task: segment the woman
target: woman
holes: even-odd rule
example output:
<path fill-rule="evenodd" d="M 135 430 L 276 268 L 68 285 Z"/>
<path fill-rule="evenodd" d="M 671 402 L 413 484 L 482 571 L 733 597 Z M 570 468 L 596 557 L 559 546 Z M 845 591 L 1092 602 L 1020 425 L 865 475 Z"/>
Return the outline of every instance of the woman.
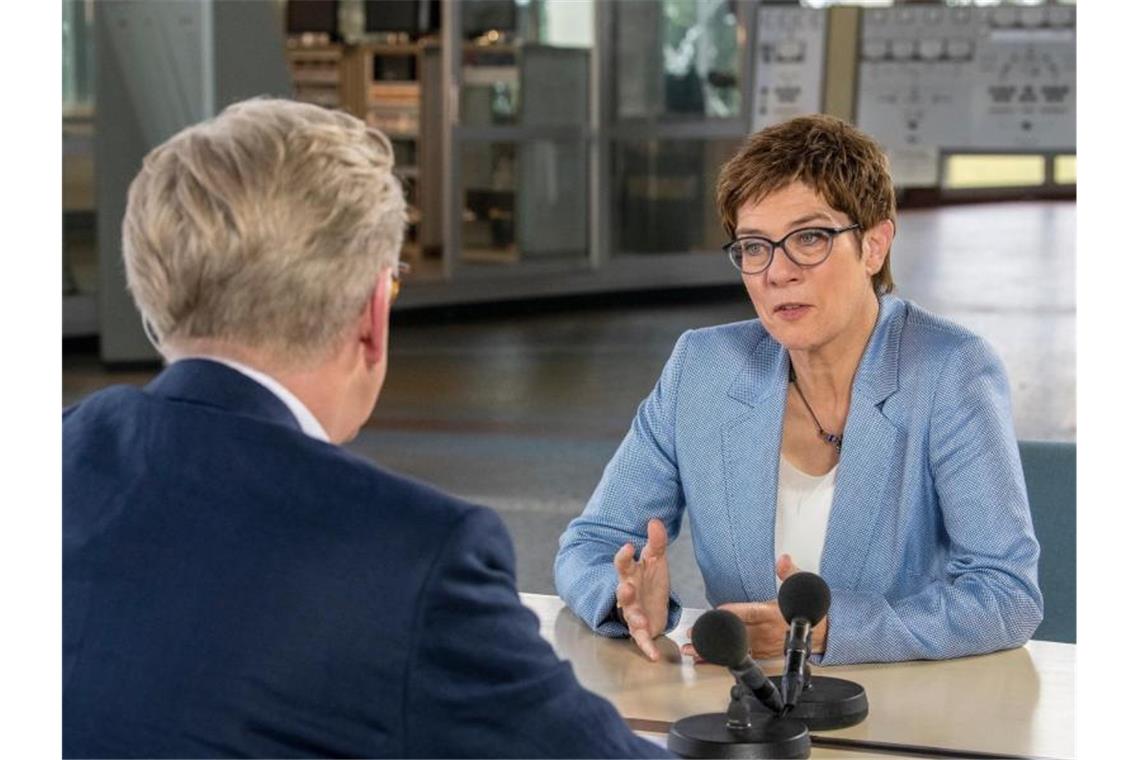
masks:
<path fill-rule="evenodd" d="M 741 275 L 759 319 L 684 333 L 588 504 L 563 535 L 554 570 L 559 593 L 577 614 L 603 636 L 631 635 L 650 659 L 659 659 L 653 638 L 676 625 L 681 607 L 670 594 L 665 550 L 688 508 L 695 551 L 710 603 L 733 610 L 747 623 L 754 657 L 780 656 L 787 627 L 774 602 L 778 582 L 799 568 L 820 573 L 833 590 L 829 616 L 813 632 L 815 659 L 823 664 L 957 657 L 1017 646 L 1027 641 L 1042 618 L 1043 604 L 1035 577 L 1039 548 L 1034 536 L 1012 423 L 1006 375 L 992 348 L 971 333 L 892 295 L 889 254 L 895 230 L 895 199 L 885 155 L 869 137 L 834 117 L 813 116 L 794 119 L 756 133 L 721 172 L 716 201 L 731 242 L 725 247 Z"/>

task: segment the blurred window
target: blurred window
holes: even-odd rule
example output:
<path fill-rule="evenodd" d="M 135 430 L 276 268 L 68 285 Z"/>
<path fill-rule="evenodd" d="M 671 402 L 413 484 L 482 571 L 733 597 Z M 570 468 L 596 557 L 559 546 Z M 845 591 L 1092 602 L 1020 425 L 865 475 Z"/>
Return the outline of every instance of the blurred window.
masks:
<path fill-rule="evenodd" d="M 1059 155 L 1054 157 L 1054 184 L 1075 185 L 1077 180 L 1077 163 L 1075 155 Z"/>
<path fill-rule="evenodd" d="M 63 59 L 62 63 L 63 85 L 63 111 L 65 116 L 75 112 L 89 111 L 94 106 L 94 66 L 92 36 L 93 5 L 91 0 L 64 0 L 62 17 L 63 37 Z"/>
<path fill-rule="evenodd" d="M 949 189 L 971 189 L 975 188 L 1039 186 L 1046 182 L 1046 158 L 1041 155 L 960 154 L 946 157 L 943 187 Z"/>

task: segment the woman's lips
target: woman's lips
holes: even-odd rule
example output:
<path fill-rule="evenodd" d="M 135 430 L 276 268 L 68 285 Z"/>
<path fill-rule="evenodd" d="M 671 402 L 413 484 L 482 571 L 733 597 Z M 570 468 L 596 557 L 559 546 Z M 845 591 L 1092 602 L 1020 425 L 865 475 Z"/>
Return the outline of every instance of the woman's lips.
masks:
<path fill-rule="evenodd" d="M 811 307 L 805 304 L 785 304 L 775 308 L 775 317 L 789 321 L 795 321 L 803 318 Z"/>

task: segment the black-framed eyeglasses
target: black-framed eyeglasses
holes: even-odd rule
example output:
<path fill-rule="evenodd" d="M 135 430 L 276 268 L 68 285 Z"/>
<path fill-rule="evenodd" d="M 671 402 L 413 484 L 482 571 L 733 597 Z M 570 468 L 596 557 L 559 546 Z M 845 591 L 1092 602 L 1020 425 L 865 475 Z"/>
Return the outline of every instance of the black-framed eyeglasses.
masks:
<path fill-rule="evenodd" d="M 396 266 L 391 271 L 391 284 L 389 298 L 389 303 L 394 303 L 398 296 L 400 291 L 402 277 L 411 272 L 411 266 L 407 262 L 399 261 Z"/>
<path fill-rule="evenodd" d="M 793 230 L 779 240 L 774 241 L 760 236 L 747 236 L 735 239 L 723 246 L 733 266 L 745 274 L 761 274 L 771 265 L 777 248 L 782 248 L 791 261 L 801 267 L 813 267 L 822 264 L 832 252 L 834 238 L 840 234 L 861 228 L 859 223 L 839 228 L 809 227 Z"/>

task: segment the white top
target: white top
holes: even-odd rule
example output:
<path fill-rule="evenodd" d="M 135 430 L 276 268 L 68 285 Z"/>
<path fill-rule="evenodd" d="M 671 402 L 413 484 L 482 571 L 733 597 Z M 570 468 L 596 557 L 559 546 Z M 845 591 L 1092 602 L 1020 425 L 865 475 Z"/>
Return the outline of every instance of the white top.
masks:
<path fill-rule="evenodd" d="M 819 574 L 822 552 L 835 489 L 836 467 L 820 477 L 806 474 L 794 466 L 780 455 L 774 544 L 776 560 L 783 554 L 790 554 L 794 564 L 801 570 Z"/>
<path fill-rule="evenodd" d="M 183 357 L 189 359 L 199 359 L 217 362 L 237 371 L 257 382 L 271 392 L 282 401 L 293 415 L 304 433 L 313 438 L 326 442 L 331 442 L 326 431 L 318 420 L 304 404 L 290 391 L 280 383 L 268 375 L 234 360 L 216 356 L 200 355 L 202 356 Z"/>

